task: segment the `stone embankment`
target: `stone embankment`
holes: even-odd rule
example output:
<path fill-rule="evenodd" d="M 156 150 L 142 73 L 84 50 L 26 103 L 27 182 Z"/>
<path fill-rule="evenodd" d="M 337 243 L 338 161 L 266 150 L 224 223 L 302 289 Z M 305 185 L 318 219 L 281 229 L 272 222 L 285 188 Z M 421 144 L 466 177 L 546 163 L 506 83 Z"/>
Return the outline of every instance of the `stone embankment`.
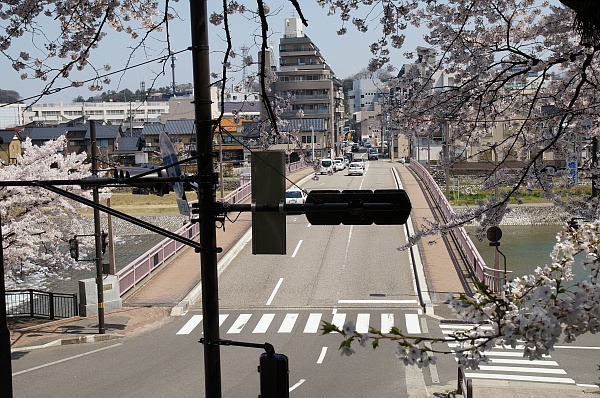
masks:
<path fill-rule="evenodd" d="M 572 218 L 572 216 L 551 204 L 538 204 L 536 205 L 519 205 L 509 206 L 510 211 L 503 219 L 500 225 L 559 225 L 563 224 Z M 461 213 L 461 207 L 455 207 L 454 209 L 457 213 Z"/>
<path fill-rule="evenodd" d="M 182 227 L 187 221 L 187 217 L 177 214 L 172 215 L 159 215 L 135 216 L 133 217 L 170 231 L 175 231 Z M 139 235 L 150 235 L 155 233 L 146 229 L 113 216 L 113 232 L 116 236 Z M 103 215 L 101 217 L 101 229 L 108 232 L 107 216 Z M 89 223 L 92 230 L 93 228 L 93 221 Z"/>

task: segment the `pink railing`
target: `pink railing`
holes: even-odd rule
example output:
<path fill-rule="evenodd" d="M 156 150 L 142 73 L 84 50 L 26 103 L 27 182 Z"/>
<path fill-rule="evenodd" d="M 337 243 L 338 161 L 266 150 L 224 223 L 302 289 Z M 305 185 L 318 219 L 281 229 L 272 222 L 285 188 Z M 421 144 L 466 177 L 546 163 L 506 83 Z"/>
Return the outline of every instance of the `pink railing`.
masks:
<path fill-rule="evenodd" d="M 488 267 L 470 238 L 463 226 L 453 228 L 453 232 L 459 243 L 478 281 L 483 282 L 493 290 L 498 292 L 502 287 L 505 280 L 504 271 Z M 434 199 L 448 220 L 454 218 L 455 212 L 445 196 L 426 168 L 415 159 L 411 159 L 410 165 L 415 172 L 421 177 L 430 188 Z M 513 271 L 507 271 L 508 276 Z"/>
<path fill-rule="evenodd" d="M 186 245 L 167 237 L 152 248 L 115 274 L 119 279 L 120 293 L 122 295 L 131 289 L 158 267 L 164 263 Z M 239 203 L 251 195 L 251 182 L 248 174 L 240 177 L 241 186 L 224 197 L 222 201 L 232 204 Z M 188 223 L 175 232 L 189 239 L 195 238 L 199 233 L 199 224 L 195 223 Z M 303 162 L 297 162 L 287 165 L 286 169 L 288 173 L 299 170 L 308 166 Z"/>

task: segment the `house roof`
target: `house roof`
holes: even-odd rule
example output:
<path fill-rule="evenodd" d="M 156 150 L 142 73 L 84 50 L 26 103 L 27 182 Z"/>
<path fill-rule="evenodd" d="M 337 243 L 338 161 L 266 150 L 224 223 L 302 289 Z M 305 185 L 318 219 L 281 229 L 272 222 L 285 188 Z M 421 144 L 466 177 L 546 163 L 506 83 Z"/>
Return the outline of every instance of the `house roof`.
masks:
<path fill-rule="evenodd" d="M 186 135 L 195 134 L 195 130 L 194 121 L 191 119 L 182 119 L 178 120 L 166 120 L 164 131 L 169 135 L 176 135 L 181 134 Z"/>
<path fill-rule="evenodd" d="M 120 137 L 117 141 L 118 146 L 115 151 L 121 152 L 125 152 L 140 151 L 140 137 Z"/>
<path fill-rule="evenodd" d="M 303 132 L 311 131 L 311 126 L 315 132 L 325 131 L 325 119 L 309 118 L 307 119 L 304 118 L 300 119 L 284 119 L 288 123 L 278 128 L 283 131 L 297 130 Z"/>
<path fill-rule="evenodd" d="M 0 144 L 6 143 L 10 143 L 16 135 L 18 139 L 19 137 L 17 131 L 13 130 L 0 130 L 0 140 L 1 140 Z"/>
<path fill-rule="evenodd" d="M 65 127 L 33 127 L 30 132 L 29 137 L 32 140 L 50 140 L 55 139 L 63 135 L 66 135 L 68 129 Z"/>
<path fill-rule="evenodd" d="M 119 133 L 120 127 L 119 125 L 100 125 L 96 124 L 96 139 L 117 139 Z M 90 133 L 89 126 L 87 126 L 87 130 L 86 132 L 85 139 L 90 139 Z"/>
<path fill-rule="evenodd" d="M 165 125 L 161 123 L 157 123 L 159 124 L 145 124 L 142 130 L 142 136 L 151 135 L 159 135 L 161 131 L 165 131 Z"/>

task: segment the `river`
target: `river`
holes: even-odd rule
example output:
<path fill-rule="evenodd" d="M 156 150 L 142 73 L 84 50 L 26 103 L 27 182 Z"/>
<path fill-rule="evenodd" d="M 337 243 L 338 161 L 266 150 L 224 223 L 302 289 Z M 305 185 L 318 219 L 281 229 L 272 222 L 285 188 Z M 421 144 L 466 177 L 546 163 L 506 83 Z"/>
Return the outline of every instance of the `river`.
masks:
<path fill-rule="evenodd" d="M 513 277 L 516 277 L 532 273 L 539 266 L 543 266 L 551 263 L 550 254 L 556 242 L 556 234 L 561 230 L 562 226 L 558 225 L 523 225 L 521 226 L 501 226 L 502 236 L 499 249 L 507 257 L 507 270 L 513 271 Z M 482 243 L 473 237 L 471 238 L 488 266 L 493 267 L 494 261 L 494 247 L 490 247 L 486 238 Z M 574 271 L 576 281 L 584 279 L 585 274 L 581 268 L 581 259 L 577 259 Z M 474 233 L 475 228 L 467 227 L 467 232 Z M 503 268 L 503 259 L 500 255 L 500 268 Z"/>

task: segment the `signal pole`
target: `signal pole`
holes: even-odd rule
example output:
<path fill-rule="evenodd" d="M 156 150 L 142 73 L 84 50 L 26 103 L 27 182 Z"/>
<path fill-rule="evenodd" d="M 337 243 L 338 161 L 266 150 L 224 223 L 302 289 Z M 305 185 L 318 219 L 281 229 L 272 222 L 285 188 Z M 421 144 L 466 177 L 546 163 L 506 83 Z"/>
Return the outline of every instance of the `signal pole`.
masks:
<path fill-rule="evenodd" d="M 216 190 L 216 176 L 213 171 L 213 127 L 211 107 L 208 33 L 207 0 L 190 0 L 190 12 L 191 22 L 193 78 L 195 113 L 196 143 L 197 147 L 198 193 L 198 204 L 200 228 L 202 300 L 204 339 L 204 357 L 205 397 L 221 398 L 221 376 L 219 336 L 219 325 L 217 257 L 215 214 Z"/>

